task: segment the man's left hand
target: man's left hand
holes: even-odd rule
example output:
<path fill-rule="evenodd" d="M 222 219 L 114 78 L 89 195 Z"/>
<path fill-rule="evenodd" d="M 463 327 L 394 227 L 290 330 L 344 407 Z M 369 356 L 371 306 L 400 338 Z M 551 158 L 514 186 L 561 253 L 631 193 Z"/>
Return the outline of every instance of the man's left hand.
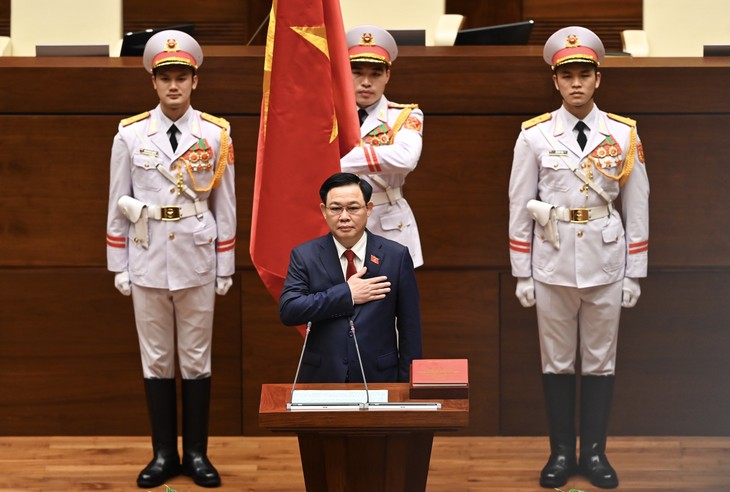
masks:
<path fill-rule="evenodd" d="M 221 295 L 221 296 L 226 295 L 232 285 L 232 277 L 216 277 L 216 284 L 215 288 L 216 294 Z"/>
<path fill-rule="evenodd" d="M 622 307 L 630 308 L 635 306 L 641 294 L 641 291 L 638 279 L 629 278 L 628 276 L 623 279 L 622 296 Z"/>

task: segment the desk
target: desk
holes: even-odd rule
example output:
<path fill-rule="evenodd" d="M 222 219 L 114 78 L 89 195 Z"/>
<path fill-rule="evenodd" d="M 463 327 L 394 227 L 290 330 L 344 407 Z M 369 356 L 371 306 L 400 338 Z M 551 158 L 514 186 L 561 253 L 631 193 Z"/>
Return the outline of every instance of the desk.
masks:
<path fill-rule="evenodd" d="M 379 411 L 287 411 L 286 404 L 290 398 L 291 384 L 263 384 L 259 414 L 259 425 L 271 430 L 295 432 L 298 437 L 302 464 L 307 490 L 311 492 L 397 491 L 408 492 L 425 491 L 434 432 L 451 431 L 468 425 L 469 411 L 469 400 L 437 400 L 443 403 L 440 410 L 409 411 L 403 410 Z M 389 401 L 408 401 L 408 383 L 382 384 L 369 384 L 369 390 L 388 389 Z M 363 384 L 301 384 L 296 389 L 340 389 L 363 389 Z"/>

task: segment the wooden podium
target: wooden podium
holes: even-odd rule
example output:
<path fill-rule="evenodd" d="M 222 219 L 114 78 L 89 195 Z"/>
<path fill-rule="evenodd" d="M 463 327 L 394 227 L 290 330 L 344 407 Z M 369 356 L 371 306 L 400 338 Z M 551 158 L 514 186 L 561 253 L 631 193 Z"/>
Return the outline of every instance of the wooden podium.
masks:
<path fill-rule="evenodd" d="M 306 488 L 310 492 L 368 492 L 377 491 L 424 492 L 426 487 L 433 437 L 435 431 L 452 431 L 467 425 L 469 416 L 468 400 L 436 400 L 443 404 L 440 410 L 426 410 L 288 411 L 285 406 L 290 400 L 291 384 L 263 384 L 262 389 L 259 416 L 259 426 L 274 431 L 292 432 L 297 433 Z M 370 390 L 387 389 L 389 401 L 410 401 L 408 383 L 375 383 L 367 385 Z M 296 389 L 323 390 L 365 389 L 361 383 L 335 384 L 298 384 Z"/>

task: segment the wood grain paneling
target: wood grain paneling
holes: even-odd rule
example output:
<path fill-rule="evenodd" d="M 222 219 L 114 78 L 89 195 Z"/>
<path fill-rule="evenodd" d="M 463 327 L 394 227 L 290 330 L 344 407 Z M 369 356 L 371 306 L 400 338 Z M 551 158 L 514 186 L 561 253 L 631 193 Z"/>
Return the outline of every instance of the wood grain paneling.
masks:
<path fill-rule="evenodd" d="M 101 269 L 4 269 L 0 276 L 0 310 L 3 318 L 0 338 L 0 435 L 85 435 L 96 434 L 143 435 L 149 432 L 142 378 L 142 373 L 131 299 L 118 293 L 113 285 L 113 275 Z M 237 435 L 241 433 L 240 405 L 242 400 L 241 379 L 240 283 L 237 276 L 234 286 L 226 297 L 217 297 L 214 331 L 211 433 Z"/>
<path fill-rule="evenodd" d="M 109 492 L 129 492 L 135 489 L 134 480 L 138 472 L 150 458 L 149 439 L 144 437 L 97 436 L 93 437 L 44 436 L 40 437 L 5 437 L 0 448 L 0 462 L 7 464 L 0 478 L 0 488 L 4 491 L 32 492 L 98 490 Z M 617 437 L 611 436 L 608 443 L 610 460 L 621 478 L 621 490 L 636 492 L 689 492 L 730 490 L 730 437 Z M 458 437 L 438 432 L 433 441 L 427 487 L 429 492 L 539 492 L 538 478 L 549 452 L 547 439 L 543 437 Z M 214 436 L 209 441 L 208 455 L 221 473 L 223 491 L 289 492 L 306 490 L 297 436 L 242 437 Z M 183 475 L 166 480 L 166 485 L 177 491 L 196 491 L 190 478 Z M 587 478 L 575 475 L 561 489 L 594 490 Z M 353 472 L 362 474 L 366 470 L 360 469 Z M 389 490 L 384 488 L 367 490 Z"/>
<path fill-rule="evenodd" d="M 522 13 L 526 18 L 545 19 L 594 19 L 609 18 L 622 19 L 641 18 L 642 12 L 642 0 L 615 0 L 609 3 L 598 0 L 584 0 L 580 2 L 567 2 L 563 0 L 522 0 Z"/>
<path fill-rule="evenodd" d="M 172 0 L 157 0 L 153 2 L 142 0 L 125 0 L 123 6 L 123 22 L 125 32 L 132 31 L 138 31 L 150 28 L 163 27 L 179 24 L 192 23 L 195 27 L 195 37 L 202 45 L 213 44 L 244 44 L 248 41 L 249 28 L 249 1 L 213 0 L 187 0 L 183 2 Z"/>
<path fill-rule="evenodd" d="M 523 7 L 523 0 L 446 0 L 446 14 L 460 14 L 465 17 L 463 27 L 464 29 L 516 22 L 523 19 L 522 11 Z"/>
<path fill-rule="evenodd" d="M 631 29 L 642 29 L 642 0 L 620 0 L 608 3 L 597 0 L 588 0 L 580 2 L 566 2 L 562 0 L 522 0 L 522 14 L 524 19 L 531 19 L 536 22 L 530 40 L 530 44 L 543 45 L 554 32 L 564 27 L 572 25 L 580 25 L 592 30 L 600 37 L 607 51 L 614 52 L 620 52 L 622 47 L 620 34 L 622 30 Z"/>

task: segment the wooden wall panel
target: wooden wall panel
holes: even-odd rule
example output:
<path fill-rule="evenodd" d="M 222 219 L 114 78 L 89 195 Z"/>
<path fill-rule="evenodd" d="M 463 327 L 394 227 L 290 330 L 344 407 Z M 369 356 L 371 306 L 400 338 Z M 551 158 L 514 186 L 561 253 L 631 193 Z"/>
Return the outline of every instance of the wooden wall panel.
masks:
<path fill-rule="evenodd" d="M 730 202 L 727 191 L 717 184 L 730 182 L 730 171 L 725 154 L 726 141 L 712 136 L 712 129 L 722 128 L 730 130 L 730 114 L 688 114 L 684 115 L 638 115 L 638 129 L 645 149 L 651 189 L 650 194 L 650 267 L 684 267 L 691 265 L 696 268 L 715 267 L 730 268 L 730 235 L 723 231 L 730 222 Z M 712 207 L 713 213 L 707 213 L 700 211 L 705 205 Z M 684 155 L 692 155 L 685 161 Z M 692 150 L 685 147 L 689 142 Z"/>
<path fill-rule="evenodd" d="M 495 271 L 478 268 L 460 269 L 430 269 L 424 266 L 416 271 L 421 295 L 421 303 L 424 345 L 424 358 L 465 358 L 469 359 L 470 401 L 469 426 L 458 433 L 473 435 L 494 435 L 498 433 L 500 391 L 499 386 L 500 354 L 499 335 L 498 276 Z"/>
<path fill-rule="evenodd" d="M 505 236 L 507 216 L 500 212 L 507 207 L 506 187 L 509 177 L 512 150 L 521 119 L 514 117 L 497 117 L 431 116 L 426 112 L 424 127 L 424 149 L 416 171 L 410 174 L 404 190 L 416 216 L 421 236 L 425 264 L 430 267 L 503 267 L 508 259 Z M 491 220 L 484 220 L 488 214 Z"/>
<path fill-rule="evenodd" d="M 195 25 L 196 39 L 202 44 L 245 44 L 249 38 L 249 1 L 213 0 L 187 0 L 183 2 L 172 0 L 157 0 L 153 2 L 142 0 L 125 0 L 123 7 L 123 16 L 124 32 L 139 31 L 150 28 L 163 27 L 179 24 L 191 23 Z"/>
<path fill-rule="evenodd" d="M 648 278 L 641 281 L 642 295 L 636 307 L 623 310 L 619 338 L 615 394 L 609 433 L 620 435 L 730 435 L 730 394 L 726 390 L 730 385 L 730 363 L 726 355 L 730 349 L 730 332 L 727 328 L 730 317 L 730 308 L 727 303 L 717 307 L 713 292 L 730 290 L 730 272 L 715 272 L 651 271 Z M 543 435 L 547 433 L 547 422 L 543 399 L 538 337 L 535 310 L 522 308 L 514 296 L 515 281 L 505 274 L 502 283 L 501 307 L 502 325 L 501 418 L 500 433 L 507 435 Z"/>
<path fill-rule="evenodd" d="M 536 23 L 530 40 L 531 44 L 543 45 L 550 35 L 562 27 L 573 25 L 579 25 L 593 30 L 601 39 L 607 51 L 620 52 L 622 48 L 620 35 L 622 30 L 629 29 L 642 29 L 642 0 L 620 0 L 608 3 L 597 0 L 585 0 L 581 2 L 566 2 L 562 0 L 522 0 L 523 8 L 522 13 L 524 20 L 531 19 Z"/>
<path fill-rule="evenodd" d="M 465 29 L 516 22 L 523 19 L 522 13 L 523 5 L 523 0 L 446 0 L 446 14 L 460 14 L 465 16 L 463 28 Z"/>
<path fill-rule="evenodd" d="M 10 0 L 0 0 L 0 36 L 10 36 Z"/>
<path fill-rule="evenodd" d="M 254 270 L 248 270 L 242 275 L 243 289 L 242 318 L 243 322 L 242 335 L 242 363 L 244 399 L 242 409 L 244 435 L 262 435 L 268 432 L 258 426 L 258 412 L 262 383 L 292 383 L 294 378 L 303 340 L 296 328 L 283 326 L 279 319 L 277 302 L 270 296 L 263 283 Z"/>
<path fill-rule="evenodd" d="M 113 288 L 113 274 L 97 268 L 3 269 L 0 275 L 0 311 L 3 315 L 0 336 L 0 435 L 141 435 L 149 432 L 143 387 L 142 373 L 131 298 L 122 296 Z M 242 399 L 240 361 L 240 283 L 238 276 L 228 296 L 218 298 L 215 324 L 211 421 L 211 433 L 237 435 L 241 433 L 240 407 Z"/>
<path fill-rule="evenodd" d="M 390 99 L 401 102 L 418 102 L 428 115 L 519 115 L 527 118 L 556 107 L 561 103 L 553 85 L 549 68 L 543 61 L 539 47 L 404 47 L 393 72 L 388 88 Z M 10 58 L 0 58 L 0 91 L 14 96 L 0 99 L 0 114 L 88 114 L 125 116 L 147 110 L 157 102 L 146 72 L 142 69 L 138 58 L 114 59 L 82 58 Z M 618 113 L 726 113 L 730 111 L 730 92 L 713 90 L 728 85 L 727 60 L 722 58 L 644 59 L 640 61 L 612 56 L 602 65 L 603 81 L 597 97 L 598 104 Z M 213 47 L 200 72 L 200 83 L 194 97 L 195 104 L 212 113 L 228 117 L 258 115 L 260 109 L 264 51 L 261 47 L 242 47 L 229 50 Z M 57 87 L 74 87 L 76 99 L 47 89 L 47 80 L 53 80 Z M 700 79 L 702 90 L 677 90 L 678 87 L 695 87 Z"/>

